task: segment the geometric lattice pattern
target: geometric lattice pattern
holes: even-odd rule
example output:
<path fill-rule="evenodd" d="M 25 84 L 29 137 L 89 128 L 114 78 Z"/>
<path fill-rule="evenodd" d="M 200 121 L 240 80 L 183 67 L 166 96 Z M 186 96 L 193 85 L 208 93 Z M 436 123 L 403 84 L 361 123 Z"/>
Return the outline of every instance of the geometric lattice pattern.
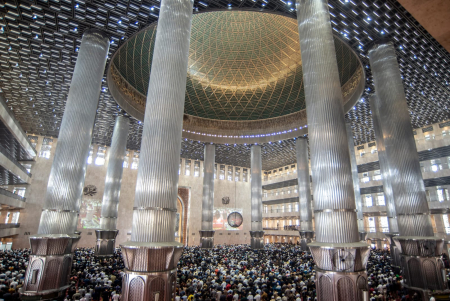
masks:
<path fill-rule="evenodd" d="M 297 19 L 275 14 L 250 11 L 242 11 L 224 10 L 193 15 L 187 77 L 185 114 L 206 118 L 222 120 L 254 120 L 278 117 L 305 109 L 305 99 Z M 113 63 L 122 77 L 143 96 L 147 95 L 157 23 L 132 37 L 118 52 L 114 58 Z M 335 42 L 341 86 L 345 84 L 354 74 L 360 66 L 358 58 L 345 43 L 336 38 Z"/>
<path fill-rule="evenodd" d="M 97 28 L 109 35 L 112 42 L 108 56 L 108 64 L 114 53 L 122 43 L 147 26 L 158 20 L 160 2 L 155 0 L 116 0 L 100 1 L 96 0 L 74 1 L 9 0 L 0 3 L 0 88 L 4 93 L 9 106 L 25 131 L 46 136 L 58 136 L 66 99 L 83 32 L 87 28 Z M 394 41 L 403 79 L 413 128 L 450 119 L 450 54 L 395 0 L 329 0 L 330 16 L 334 33 L 344 39 L 359 56 L 364 65 L 367 78 L 365 96 L 345 117 L 351 121 L 356 145 L 374 141 L 372 118 L 366 94 L 374 92 L 370 67 L 366 55 L 371 43 L 382 36 Z M 194 11 L 230 8 L 255 9 L 283 13 L 295 18 L 294 1 L 268 0 L 257 1 L 247 0 L 194 0 Z M 115 116 L 128 114 L 120 109 L 109 94 L 105 79 L 99 101 L 93 135 L 93 143 L 110 145 Z M 127 148 L 139 150 L 143 124 L 132 117 Z M 295 163 L 295 152 L 283 154 Z M 183 149 L 191 148 L 184 141 Z M 283 163 L 285 159 L 280 159 L 280 166 L 288 165 Z M 191 156 L 183 151 L 182 156 Z"/>

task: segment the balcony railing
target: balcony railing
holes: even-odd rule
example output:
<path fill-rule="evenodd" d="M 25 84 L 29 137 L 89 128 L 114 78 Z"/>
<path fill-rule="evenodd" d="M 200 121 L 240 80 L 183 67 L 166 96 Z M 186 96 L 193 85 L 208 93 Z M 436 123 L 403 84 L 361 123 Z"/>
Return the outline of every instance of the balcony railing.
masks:
<path fill-rule="evenodd" d="M 12 156 L 9 153 L 4 147 L 0 145 L 0 152 L 11 161 L 20 169 L 25 173 L 31 177 L 32 176 L 30 172 L 24 167 Z"/>
<path fill-rule="evenodd" d="M 263 227 L 263 230 L 270 230 L 287 231 L 298 231 L 300 230 L 300 226 L 294 225 L 286 225 L 288 226 L 272 227 Z"/>
<path fill-rule="evenodd" d="M 20 227 L 20 223 L 0 223 L 0 229 L 18 228 Z"/>
<path fill-rule="evenodd" d="M 9 197 L 25 202 L 26 200 L 26 198 L 20 196 L 7 190 L 0 188 L 0 194 Z"/>

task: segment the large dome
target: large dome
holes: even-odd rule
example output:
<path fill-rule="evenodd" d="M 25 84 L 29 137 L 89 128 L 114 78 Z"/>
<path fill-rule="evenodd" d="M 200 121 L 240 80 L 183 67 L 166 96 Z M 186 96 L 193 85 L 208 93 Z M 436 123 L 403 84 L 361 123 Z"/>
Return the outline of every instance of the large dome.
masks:
<path fill-rule="evenodd" d="M 261 136 L 270 133 L 298 129 L 306 125 L 305 102 L 301 57 L 297 23 L 296 19 L 277 14 L 249 11 L 223 10 L 197 14 L 193 15 L 186 88 L 184 136 L 200 135 L 234 139 L 238 136 Z M 129 113 L 138 119 L 143 120 L 146 96 L 147 95 L 157 23 L 154 23 L 132 37 L 115 53 L 108 71 L 108 81 L 111 93 L 119 104 Z M 360 60 L 345 42 L 335 36 L 335 42 L 339 73 L 347 111 L 359 99 L 364 85 L 364 77 Z M 241 144 L 247 141 L 227 141 Z M 210 138 L 204 139 L 194 138 L 198 140 L 215 140 Z"/>

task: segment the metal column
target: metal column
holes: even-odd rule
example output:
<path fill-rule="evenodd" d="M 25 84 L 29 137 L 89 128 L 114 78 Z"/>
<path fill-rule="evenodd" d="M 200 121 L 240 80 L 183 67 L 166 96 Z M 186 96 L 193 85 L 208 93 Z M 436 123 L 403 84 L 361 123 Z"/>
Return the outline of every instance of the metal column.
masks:
<path fill-rule="evenodd" d="M 251 229 L 250 233 L 251 237 L 251 245 L 252 249 L 260 249 L 264 248 L 264 232 L 262 226 L 262 179 L 261 174 L 262 170 L 261 147 L 260 145 L 252 145 L 251 148 Z"/>
<path fill-rule="evenodd" d="M 318 300 L 360 300 L 366 285 L 365 267 L 369 253 L 369 246 L 361 242 L 359 238 L 349 150 L 344 115 L 343 100 L 338 71 L 334 41 L 330 20 L 327 0 L 297 0 L 296 3 L 303 70 L 308 128 L 314 199 L 315 231 L 316 241 L 308 245 L 316 263 Z M 339 289 L 340 285 L 345 285 L 345 289 Z"/>
<path fill-rule="evenodd" d="M 351 123 L 347 122 L 346 125 L 347 136 L 350 155 L 351 168 L 352 176 L 355 201 L 357 213 L 357 219 L 359 235 L 361 241 L 366 241 L 367 233 L 364 228 L 364 221 L 362 201 L 360 190 L 359 179 L 356 159 L 354 146 L 353 133 Z"/>
<path fill-rule="evenodd" d="M 386 164 L 390 174 L 389 178 L 391 186 L 397 217 L 399 236 L 392 238 L 400 252 L 400 262 L 404 275 L 404 283 L 406 287 L 428 290 L 446 289 L 446 281 L 441 275 L 442 266 L 438 259 L 443 249 L 444 241 L 434 236 L 425 190 L 407 104 L 400 72 L 393 43 L 383 41 L 374 45 L 369 52 L 369 59 L 372 71 L 376 93 L 376 97 L 372 99 L 373 105 L 377 107 L 379 115 L 378 120 L 384 145 L 386 157 Z M 431 282 L 430 274 L 436 279 Z M 434 277 L 437 273 L 438 277 Z"/>
<path fill-rule="evenodd" d="M 24 295 L 33 296 L 62 293 L 68 286 L 68 279 L 71 269 L 73 251 L 80 237 L 75 233 L 84 183 L 87 159 L 92 138 L 92 130 L 94 123 L 109 46 L 109 39 L 99 31 L 89 30 L 83 36 L 72 79 L 63 117 L 54 158 L 50 173 L 46 197 L 37 234 L 30 237 L 31 255 L 24 282 Z"/>
<path fill-rule="evenodd" d="M 215 154 L 215 144 L 206 144 L 204 148 L 204 173 L 203 184 L 202 207 L 202 224 L 200 232 L 200 246 L 203 248 L 212 248 L 214 244 L 214 240 L 213 221 L 214 199 L 214 176 Z"/>
<path fill-rule="evenodd" d="M 301 246 L 302 250 L 309 251 L 306 243 L 310 243 L 314 235 L 312 223 L 311 194 L 311 186 L 309 169 L 308 148 L 307 139 L 299 137 L 296 141 L 297 172 L 298 180 L 299 205 L 300 217 L 300 229 L 299 233 L 301 238 Z"/>
<path fill-rule="evenodd" d="M 121 245 L 126 269 L 123 279 L 123 301 L 158 300 L 172 300 L 175 294 L 176 268 L 184 246 L 175 241 L 175 230 L 178 175 L 186 84 L 193 3 L 191 0 L 162 0 L 161 3 L 150 76 L 143 129 L 141 148 L 133 213 L 131 241 Z"/>
<path fill-rule="evenodd" d="M 400 254 L 399 250 L 395 245 L 393 238 L 398 235 L 398 226 L 391 184 L 390 173 L 386 160 L 386 156 L 383 136 L 380 124 L 380 117 L 378 108 L 375 104 L 376 95 L 372 95 L 370 98 L 370 106 L 372 114 L 373 125 L 376 138 L 377 149 L 380 166 L 380 172 L 382 177 L 384 197 L 385 195 L 386 206 L 389 228 L 389 232 L 384 234 L 389 238 L 391 258 L 391 264 L 396 267 L 400 267 Z"/>
<path fill-rule="evenodd" d="M 96 231 L 96 237 L 97 239 L 95 252 L 97 256 L 110 256 L 114 255 L 115 245 L 115 239 L 118 233 L 116 228 L 117 224 L 118 209 L 123 170 L 123 165 L 126 148 L 127 139 L 129 127 L 129 119 L 125 117 L 120 116 L 116 118 L 109 155 L 106 177 L 102 205 L 100 224 L 100 229 Z"/>

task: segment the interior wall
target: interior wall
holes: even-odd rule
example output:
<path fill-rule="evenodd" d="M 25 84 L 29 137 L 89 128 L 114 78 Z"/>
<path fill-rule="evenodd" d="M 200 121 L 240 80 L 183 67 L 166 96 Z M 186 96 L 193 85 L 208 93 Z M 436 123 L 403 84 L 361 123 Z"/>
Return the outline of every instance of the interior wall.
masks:
<path fill-rule="evenodd" d="M 52 162 L 58 139 L 54 139 L 49 160 L 38 156 L 31 170 L 32 176 L 32 182 L 27 187 L 25 195 L 26 199 L 26 205 L 19 216 L 20 234 L 13 237 L 13 248 L 29 248 L 29 236 L 37 233 L 40 217 L 44 202 Z M 215 244 L 231 244 L 250 243 L 249 235 L 251 215 L 250 186 L 249 182 L 221 180 L 217 178 L 215 182 L 214 207 L 242 208 L 244 221 L 242 230 L 232 231 L 220 230 L 215 233 Z M 203 185 L 203 176 L 194 176 L 192 163 L 190 175 L 185 175 L 184 159 L 179 178 L 179 187 L 185 187 L 189 189 L 189 202 L 187 234 L 187 245 L 199 245 L 199 231 L 201 227 L 201 209 Z M 124 168 L 119 205 L 119 211 L 117 223 L 118 234 L 116 246 L 129 240 L 132 223 L 132 213 L 137 175 L 137 169 L 131 169 L 131 159 L 128 168 Z M 91 185 L 96 186 L 96 193 L 92 196 L 83 195 L 83 198 L 101 200 L 103 195 L 108 160 L 108 156 L 104 166 L 98 166 L 93 163 L 87 166 L 84 186 Z M 81 238 L 78 244 L 79 247 L 93 247 L 95 243 L 95 229 L 78 229 L 81 233 Z M 230 201 L 228 205 L 221 204 L 224 196 L 230 197 Z M 43 140 L 40 135 L 36 149 L 38 153 Z M 200 170 L 203 170 L 203 162 L 200 162 Z M 97 147 L 94 147 L 94 157 L 96 152 Z"/>

